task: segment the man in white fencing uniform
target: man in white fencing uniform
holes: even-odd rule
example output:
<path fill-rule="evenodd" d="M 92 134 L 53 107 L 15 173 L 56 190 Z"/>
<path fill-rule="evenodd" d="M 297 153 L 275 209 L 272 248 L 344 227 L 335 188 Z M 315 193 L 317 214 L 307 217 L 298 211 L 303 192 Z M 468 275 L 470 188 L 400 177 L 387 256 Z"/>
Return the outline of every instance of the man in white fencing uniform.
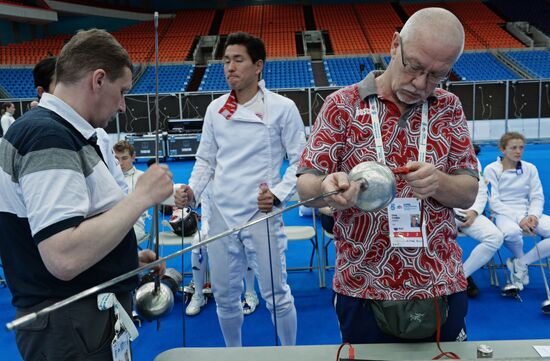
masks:
<path fill-rule="evenodd" d="M 503 236 L 499 229 L 483 214 L 488 199 L 486 182 L 481 173 L 482 168 L 478 158 L 478 168 L 480 172 L 478 186 L 478 192 L 474 203 L 470 208 L 465 210 L 456 208 L 454 209 L 457 226 L 465 235 L 480 242 L 472 251 L 467 259 L 464 263 L 464 271 L 468 281 L 468 285 L 467 292 L 469 297 L 476 297 L 479 291 L 473 280 L 472 275 L 478 269 L 491 260 L 495 253 L 499 250 L 503 243 Z M 477 155 L 479 152 L 479 146 L 473 145 Z"/>
<path fill-rule="evenodd" d="M 262 40 L 245 33 L 233 33 L 228 36 L 224 54 L 224 73 L 232 92 L 212 101 L 206 112 L 201 140 L 197 153 L 197 159 L 188 186 L 182 186 L 176 193 L 176 206 L 185 206 L 200 197 L 208 182 L 212 182 L 212 190 L 210 207 L 209 232 L 214 235 L 259 217 L 289 200 L 295 190 L 297 164 L 305 143 L 303 123 L 296 105 L 290 100 L 266 89 L 263 81 L 258 80 L 263 69 L 265 58 L 265 47 Z M 285 253 L 288 242 L 284 234 L 281 215 L 268 220 L 268 227 L 264 221 L 208 245 L 212 285 L 221 329 L 227 346 L 241 346 L 241 330 L 243 315 L 240 298 L 243 288 L 243 277 L 249 264 L 256 273 L 261 295 L 273 315 L 272 294 L 275 298 L 278 335 L 283 345 L 294 345 L 296 341 L 296 310 L 287 280 Z M 271 244 L 274 284 L 273 292 L 270 279 L 269 243 Z M 286 154 L 289 160 L 289 166 L 281 179 L 280 170 Z"/>
<path fill-rule="evenodd" d="M 133 165 L 136 158 L 135 149 L 127 140 L 119 140 L 113 147 L 114 154 L 116 159 L 119 163 L 124 177 L 124 181 L 128 189 L 128 193 L 130 193 L 135 189 L 135 185 L 140 177 L 144 172 L 138 169 Z M 147 237 L 145 230 L 145 220 L 149 218 L 148 211 L 144 211 L 134 225 L 134 231 L 136 234 L 136 239 L 139 244 L 144 241 Z"/>

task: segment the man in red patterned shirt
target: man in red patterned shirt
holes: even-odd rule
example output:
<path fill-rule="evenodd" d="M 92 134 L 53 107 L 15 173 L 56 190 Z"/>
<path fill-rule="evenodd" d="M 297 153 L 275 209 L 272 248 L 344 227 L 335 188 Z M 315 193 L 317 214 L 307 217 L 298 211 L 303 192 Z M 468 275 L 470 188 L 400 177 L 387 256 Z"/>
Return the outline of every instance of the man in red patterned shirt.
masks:
<path fill-rule="evenodd" d="M 385 72 L 373 71 L 362 81 L 331 94 L 324 103 L 301 159 L 297 187 L 302 199 L 339 189 L 343 192 L 312 204 L 317 207 L 329 206 L 335 209 L 334 237 L 337 253 L 334 279 L 335 305 L 344 342 L 357 343 L 420 341 L 435 341 L 436 333 L 404 335 L 397 333 L 390 335 L 373 312 L 379 301 L 407 301 L 441 298 L 449 316 L 441 326 L 441 341 L 466 340 L 465 316 L 467 311 L 466 281 L 462 266 L 462 252 L 456 241 L 456 230 L 452 207 L 467 208 L 474 202 L 477 190 L 477 165 L 461 103 L 456 96 L 435 86 L 446 79 L 453 65 L 463 51 L 464 31 L 460 22 L 452 13 L 440 8 L 427 8 L 412 14 L 400 33 L 394 34 L 391 44 L 391 61 Z M 355 207 L 360 186 L 358 182 L 350 182 L 347 175 L 354 166 L 364 161 L 378 161 L 392 168 L 407 166 L 410 172 L 397 178 L 397 197 L 386 209 L 369 213 Z M 407 315 L 411 322 L 422 319 L 424 312 Z M 413 215 L 420 215 L 418 225 L 410 222 Z M 425 313 L 435 318 L 435 311 Z M 405 237 L 396 236 L 399 229 Z"/>

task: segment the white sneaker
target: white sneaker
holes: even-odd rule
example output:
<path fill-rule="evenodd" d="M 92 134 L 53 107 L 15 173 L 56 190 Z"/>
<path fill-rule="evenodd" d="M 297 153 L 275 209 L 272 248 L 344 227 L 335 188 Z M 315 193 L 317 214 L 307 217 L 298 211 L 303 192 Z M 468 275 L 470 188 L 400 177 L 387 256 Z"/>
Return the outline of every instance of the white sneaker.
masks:
<path fill-rule="evenodd" d="M 245 292 L 245 299 L 242 306 L 243 312 L 244 315 L 248 315 L 254 312 L 256 308 L 259 303 L 258 295 L 254 292 Z"/>
<path fill-rule="evenodd" d="M 207 302 L 206 298 L 201 294 L 194 294 L 186 309 L 186 315 L 191 316 L 197 315 L 201 311 L 201 307 L 203 307 Z"/>
<path fill-rule="evenodd" d="M 195 290 L 194 280 L 191 280 L 188 285 L 184 286 L 183 291 L 184 293 L 189 294 L 194 294 Z"/>
<path fill-rule="evenodd" d="M 506 262 L 507 267 L 510 272 L 511 276 L 511 281 L 521 289 L 519 290 L 523 290 L 523 286 L 529 285 L 529 280 L 528 269 L 527 265 L 520 263 L 517 258 L 508 258 Z"/>

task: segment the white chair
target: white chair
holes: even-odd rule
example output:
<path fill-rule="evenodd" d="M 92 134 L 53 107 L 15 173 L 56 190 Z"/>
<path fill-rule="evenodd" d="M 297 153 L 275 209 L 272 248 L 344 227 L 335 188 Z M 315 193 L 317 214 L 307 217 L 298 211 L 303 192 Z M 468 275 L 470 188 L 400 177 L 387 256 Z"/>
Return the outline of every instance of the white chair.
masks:
<path fill-rule="evenodd" d="M 318 269 L 319 283 L 320 288 L 324 287 L 323 285 L 323 281 L 321 261 L 319 254 L 318 243 L 318 237 L 317 233 L 315 212 L 312 212 L 313 226 L 290 226 L 285 224 L 284 231 L 289 241 L 310 241 L 312 245 L 312 250 L 309 262 L 309 266 L 305 267 L 299 267 L 287 268 L 289 271 L 304 270 L 312 271 L 314 269 Z M 295 202 L 300 201 L 297 192 L 290 200 L 290 202 Z M 313 267 L 313 260 L 317 253 L 317 266 Z"/>
<path fill-rule="evenodd" d="M 183 238 L 171 231 L 163 231 L 159 233 L 159 246 L 178 246 L 187 245 L 191 244 L 195 234 Z"/>
<path fill-rule="evenodd" d="M 178 246 L 182 248 L 182 249 L 186 246 L 190 246 L 197 232 L 196 232 L 189 236 L 183 237 L 174 233 L 168 223 L 165 219 L 162 223 L 163 228 L 162 226 L 159 230 L 159 236 L 158 234 L 159 242 L 159 248 L 163 246 Z M 182 262 L 181 275 L 188 276 L 193 274 L 190 272 L 184 272 L 183 263 Z M 161 253 L 164 253 L 159 250 L 159 256 L 167 256 Z M 162 229 L 170 229 L 168 230 L 161 230 Z"/>
<path fill-rule="evenodd" d="M 137 241 L 139 251 L 140 250 L 142 250 L 142 244 L 146 242 L 147 243 L 145 247 L 146 248 L 151 248 L 151 237 L 150 233 L 145 233 L 143 237 L 140 239 L 136 239 Z"/>

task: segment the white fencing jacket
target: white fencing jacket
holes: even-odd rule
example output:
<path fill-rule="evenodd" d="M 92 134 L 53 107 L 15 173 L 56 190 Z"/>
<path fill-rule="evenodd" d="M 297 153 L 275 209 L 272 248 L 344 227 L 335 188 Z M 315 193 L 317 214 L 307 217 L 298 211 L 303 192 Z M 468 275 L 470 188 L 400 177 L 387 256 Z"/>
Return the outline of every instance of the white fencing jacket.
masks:
<path fill-rule="evenodd" d="M 454 209 L 455 213 L 460 214 L 465 214 L 465 212 L 471 210 L 475 211 L 478 215 L 482 215 L 484 211 L 487 201 L 488 196 L 487 193 L 487 188 L 486 181 L 481 173 L 482 167 L 480 162 L 478 158 L 477 162 L 478 162 L 479 179 L 478 184 L 478 192 L 474 204 L 470 208 L 466 209 L 462 209 L 456 208 Z"/>
<path fill-rule="evenodd" d="M 134 191 L 137 182 L 139 178 L 144 172 L 133 167 L 128 171 L 123 173 L 125 185 L 126 185 L 128 190 L 128 194 Z M 147 210 L 143 212 L 134 225 L 134 229 L 135 231 L 139 242 L 140 235 L 142 238 L 145 234 L 145 220 L 149 218 L 148 212 Z"/>
<path fill-rule="evenodd" d="M 128 194 L 129 192 L 123 173 L 119 164 L 114 155 L 114 152 L 112 148 L 113 145 L 110 140 L 109 136 L 104 129 L 100 128 L 96 128 L 96 134 L 98 139 L 97 143 L 103 155 L 103 157 L 108 169 L 115 179 L 120 188 L 122 189 L 125 194 Z"/>
<path fill-rule="evenodd" d="M 283 204 L 288 201 L 295 191 L 297 165 L 305 144 L 304 126 L 298 110 L 293 101 L 266 89 L 263 80 L 259 85 L 264 94 L 264 115 L 262 119 L 244 106 L 237 104 L 233 93 L 226 94 L 215 100 L 208 106 L 205 116 L 200 144 L 197 151 L 196 160 L 189 183 L 196 199 L 200 199 L 201 195 L 208 183 L 212 181 L 211 206 L 218 207 L 228 228 L 248 222 L 258 211 L 257 200 L 260 184 L 266 181 L 270 190 Z M 286 154 L 289 160 L 289 166 L 281 178 L 281 167 Z"/>
<path fill-rule="evenodd" d="M 519 223 L 522 219 L 528 215 L 533 215 L 540 219 L 542 214 L 544 205 L 544 198 L 542 185 L 539 177 L 537 168 L 531 163 L 521 160 L 521 171 L 514 169 L 503 171 L 501 160 L 497 159 L 496 161 L 490 164 L 485 168 L 484 173 L 485 178 L 489 183 L 489 207 L 492 213 L 499 215 L 506 215 Z"/>

